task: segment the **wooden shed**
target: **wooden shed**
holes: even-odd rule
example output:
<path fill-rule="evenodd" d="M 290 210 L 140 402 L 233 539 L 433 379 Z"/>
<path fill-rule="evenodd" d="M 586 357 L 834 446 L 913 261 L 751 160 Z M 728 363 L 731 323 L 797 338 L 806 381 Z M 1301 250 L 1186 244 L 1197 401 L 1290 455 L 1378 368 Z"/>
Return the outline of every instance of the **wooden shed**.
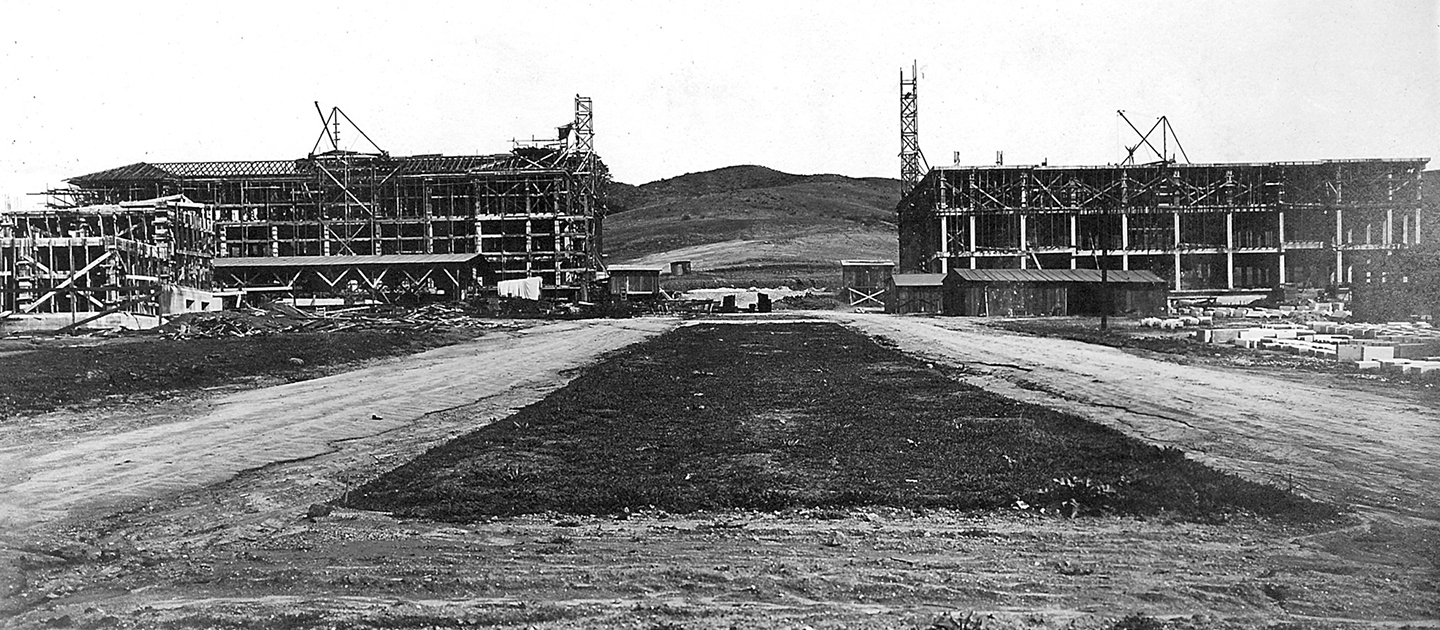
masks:
<path fill-rule="evenodd" d="M 945 301 L 945 274 L 895 274 L 888 280 L 886 294 L 886 312 L 899 314 L 916 313 L 942 314 Z"/>
<path fill-rule="evenodd" d="M 610 294 L 616 298 L 629 299 L 647 299 L 659 297 L 661 293 L 660 284 L 661 268 L 641 265 L 610 265 L 607 270 L 609 274 L 608 285 Z"/>
<path fill-rule="evenodd" d="M 1166 282 L 1150 271 L 1108 271 L 1103 278 L 1100 269 L 956 269 L 946 276 L 944 313 L 952 315 L 1014 317 L 1072 315 L 1099 315 L 1103 310 L 1107 289 L 1113 304 L 1110 314 L 1156 315 L 1164 312 L 1168 291 Z"/>
<path fill-rule="evenodd" d="M 886 260 L 841 260 L 842 274 L 840 293 L 838 297 L 851 306 L 861 306 L 884 307 L 887 283 L 893 274 L 894 263 Z"/>

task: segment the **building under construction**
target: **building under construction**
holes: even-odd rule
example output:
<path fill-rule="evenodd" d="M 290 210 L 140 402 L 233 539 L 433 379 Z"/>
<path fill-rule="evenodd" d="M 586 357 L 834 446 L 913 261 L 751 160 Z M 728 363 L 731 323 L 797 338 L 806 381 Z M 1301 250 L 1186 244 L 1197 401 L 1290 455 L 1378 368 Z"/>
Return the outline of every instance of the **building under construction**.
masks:
<path fill-rule="evenodd" d="M 321 115 L 324 127 L 313 149 L 304 158 L 287 160 L 163 163 L 138 163 L 68 179 L 68 189 L 51 192 L 55 207 L 79 207 L 181 195 L 213 212 L 215 232 L 215 286 L 245 295 L 307 299 L 361 298 L 388 301 L 404 296 L 455 299 L 509 279 L 540 278 L 546 294 L 581 297 L 600 268 L 603 166 L 594 151 L 591 99 L 576 96 L 573 120 L 558 128 L 557 138 L 522 142 L 505 154 L 457 156 L 430 155 L 394 156 L 382 150 L 338 108 Z M 341 122 L 373 151 L 341 150 Z"/>
<path fill-rule="evenodd" d="M 156 326 L 163 315 L 191 311 L 218 310 L 222 305 L 212 289 L 212 259 L 215 249 L 215 226 L 207 207 L 177 195 L 163 198 L 70 208 L 0 214 L 0 319 L 23 328 L 59 328 L 96 322 L 107 327 L 146 328 Z"/>
<path fill-rule="evenodd" d="M 1169 123 L 1163 118 L 1139 139 L 1124 163 L 1099 166 L 1004 165 L 950 166 L 921 170 L 915 78 L 901 74 L 902 201 L 898 204 L 901 272 L 944 273 L 951 269 L 1070 269 L 1097 268 L 1152 271 L 1181 294 L 1218 294 L 1272 289 L 1282 285 L 1337 290 L 1373 279 L 1386 255 L 1421 243 L 1422 196 L 1421 175 L 1428 159 L 1384 159 L 1205 164 L 1179 163 L 1171 153 Z M 1157 162 L 1136 164 L 1133 156 L 1139 149 L 1154 151 Z"/>

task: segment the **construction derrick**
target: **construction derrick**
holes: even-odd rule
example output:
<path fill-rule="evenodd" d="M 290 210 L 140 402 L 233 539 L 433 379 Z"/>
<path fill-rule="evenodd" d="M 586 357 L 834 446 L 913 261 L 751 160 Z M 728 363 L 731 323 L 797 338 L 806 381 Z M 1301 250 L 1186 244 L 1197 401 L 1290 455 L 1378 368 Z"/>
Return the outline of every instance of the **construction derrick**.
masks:
<path fill-rule="evenodd" d="M 599 264 L 600 162 L 593 150 L 593 123 L 590 99 L 576 96 L 574 121 L 560 128 L 559 138 L 518 143 L 508 154 L 454 156 L 431 154 L 396 157 L 381 149 L 338 108 L 320 114 L 322 130 L 310 154 L 294 160 L 140 163 L 72 178 L 68 189 L 56 191 L 57 205 L 109 203 L 178 194 L 213 208 L 216 218 L 216 281 L 225 288 L 272 297 L 371 299 L 384 302 L 401 297 L 457 299 L 509 279 L 540 277 L 547 295 L 577 296 L 585 290 Z M 370 152 L 343 149 L 341 121 L 354 128 L 351 144 L 363 139 Z"/>
<path fill-rule="evenodd" d="M 1139 141 L 1135 144 L 1126 146 L 1127 155 L 1121 164 L 1130 165 L 1135 165 L 1135 153 L 1142 146 L 1149 148 L 1161 162 L 1174 163 L 1174 156 L 1169 153 L 1169 143 L 1173 139 L 1176 147 L 1187 164 L 1191 162 L 1166 116 L 1160 116 L 1147 132 L 1142 133 L 1129 119 L 1122 110 L 1117 110 L 1117 114 L 1139 137 Z M 1150 138 L 1158 129 L 1161 133 L 1159 149 Z"/>

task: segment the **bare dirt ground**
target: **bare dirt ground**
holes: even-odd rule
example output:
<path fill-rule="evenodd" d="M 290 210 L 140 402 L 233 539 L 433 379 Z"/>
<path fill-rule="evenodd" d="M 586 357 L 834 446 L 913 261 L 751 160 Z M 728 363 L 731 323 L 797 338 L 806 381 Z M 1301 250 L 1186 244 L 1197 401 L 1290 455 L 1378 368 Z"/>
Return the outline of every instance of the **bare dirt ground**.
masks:
<path fill-rule="evenodd" d="M 0 538 L 7 550 L 0 571 L 9 581 L 0 592 L 13 591 L 26 553 L 15 554 L 56 524 L 86 521 L 148 500 L 215 485 L 289 463 L 302 463 L 309 477 L 285 477 L 263 502 L 277 509 L 302 508 L 337 488 L 324 474 L 353 466 L 353 457 L 374 462 L 414 455 L 426 446 L 502 416 L 564 384 L 568 372 L 609 351 L 669 329 L 675 322 L 656 320 L 594 320 L 541 325 L 379 363 L 362 369 L 312 380 L 177 401 L 156 407 L 53 412 L 20 423 L 0 436 Z M 394 431 L 404 436 L 384 454 L 347 445 L 368 439 L 381 439 Z M 312 497 L 289 486 L 291 482 L 311 488 Z M 464 407 L 466 414 L 442 413 Z M 216 522 L 218 528 L 241 524 Z"/>
<path fill-rule="evenodd" d="M 1139 353 L 1062 339 L 1005 333 L 964 318 L 897 318 L 882 315 L 832 315 L 873 336 L 888 339 L 907 351 L 968 369 L 963 380 L 1016 399 L 1066 410 L 1160 444 L 1176 445 L 1199 460 L 1257 481 L 1289 488 L 1316 499 L 1355 507 L 1363 511 L 1440 521 L 1440 411 L 1429 406 L 1421 395 L 1331 376 L 1291 374 L 1281 379 L 1264 370 L 1228 370 L 1158 361 Z"/>
<path fill-rule="evenodd" d="M 1440 485 L 1440 414 L 1393 390 L 1372 390 L 1325 375 L 1269 376 L 1263 372 L 1175 365 L 1116 349 L 994 331 L 963 320 L 816 312 L 950 368 L 966 382 L 1104 422 L 1151 441 L 1179 446 L 1219 468 L 1354 508 L 1356 517 L 1332 527 L 1294 528 L 1247 517 L 1205 524 L 1160 518 L 1056 518 L 1027 513 L 872 510 L 674 515 L 643 512 L 628 519 L 519 516 L 457 526 L 344 509 L 307 518 L 307 509 L 396 466 L 446 438 L 498 419 L 565 383 L 568 369 L 676 325 L 673 320 L 557 323 L 441 349 L 322 379 L 86 418 L 50 414 L 0 436 L 0 620 L 9 627 L 352 627 L 923 628 L 950 613 L 957 628 L 1272 627 L 1440 627 Z"/>

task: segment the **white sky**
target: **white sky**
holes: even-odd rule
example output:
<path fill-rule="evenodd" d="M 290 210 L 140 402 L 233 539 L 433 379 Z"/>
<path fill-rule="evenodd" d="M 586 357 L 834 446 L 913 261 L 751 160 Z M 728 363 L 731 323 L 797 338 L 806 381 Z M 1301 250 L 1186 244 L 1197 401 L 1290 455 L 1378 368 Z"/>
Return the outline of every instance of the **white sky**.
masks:
<path fill-rule="evenodd" d="M 1440 167 L 1440 19 L 1435 1 L 1389 2 L 919 2 L 459 2 L 235 3 L 78 2 L 61 5 L 0 1 L 0 194 L 37 191 L 64 178 L 135 162 L 297 158 L 307 154 L 320 130 L 312 101 L 341 107 L 390 153 L 494 153 L 509 150 L 511 138 L 548 135 L 571 118 L 575 93 L 594 98 L 597 149 L 620 181 L 636 183 L 736 164 L 760 164 L 792 173 L 898 176 L 898 71 L 918 58 L 921 146 L 932 164 L 993 162 L 996 149 L 1011 163 L 1087 164 L 1117 162 L 1133 136 L 1114 113 L 1123 108 L 1142 129 L 1167 114 L 1193 162 L 1268 161 L 1374 157 L 1435 157 Z"/>

